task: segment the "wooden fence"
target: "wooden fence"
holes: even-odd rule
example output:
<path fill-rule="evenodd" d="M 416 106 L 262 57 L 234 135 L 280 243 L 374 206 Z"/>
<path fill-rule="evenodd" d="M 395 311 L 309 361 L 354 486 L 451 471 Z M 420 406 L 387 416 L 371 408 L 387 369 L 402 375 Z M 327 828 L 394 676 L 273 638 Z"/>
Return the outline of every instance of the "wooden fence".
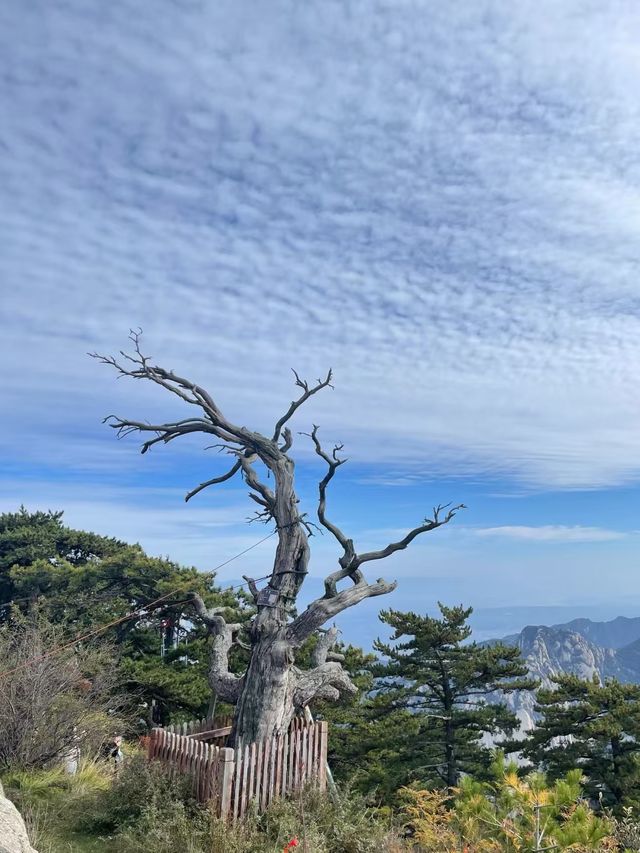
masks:
<path fill-rule="evenodd" d="M 200 719 L 168 726 L 165 730 L 171 733 L 194 738 L 220 746 L 226 746 L 227 736 L 231 733 L 232 721 L 232 715 L 220 717 Z"/>
<path fill-rule="evenodd" d="M 252 803 L 262 813 L 275 798 L 294 794 L 308 783 L 316 784 L 322 791 L 326 788 L 327 722 L 308 723 L 296 717 L 286 734 L 260 743 L 253 743 L 238 750 L 208 742 L 198 736 L 213 731 L 205 728 L 203 732 L 194 731 L 186 735 L 162 729 L 154 729 L 149 739 L 148 748 L 149 759 L 159 760 L 171 767 L 173 771 L 186 774 L 192 778 L 194 794 L 200 802 L 211 802 L 216 814 L 224 819 L 233 821 L 243 818 Z"/>

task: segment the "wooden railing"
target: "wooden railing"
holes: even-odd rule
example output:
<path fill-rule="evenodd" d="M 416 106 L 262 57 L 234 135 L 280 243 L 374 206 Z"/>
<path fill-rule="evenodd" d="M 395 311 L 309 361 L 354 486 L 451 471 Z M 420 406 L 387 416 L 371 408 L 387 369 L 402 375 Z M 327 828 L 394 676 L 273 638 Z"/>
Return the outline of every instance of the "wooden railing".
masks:
<path fill-rule="evenodd" d="M 307 723 L 296 718 L 286 734 L 260 743 L 253 743 L 237 750 L 208 743 L 197 737 L 202 731 L 185 735 L 162 729 L 153 729 L 148 744 L 148 756 L 150 760 L 160 760 L 176 772 L 188 775 L 192 778 L 194 794 L 201 803 L 210 802 L 216 814 L 223 819 L 234 821 L 243 818 L 252 803 L 262 813 L 275 798 L 294 794 L 310 783 L 316 785 L 322 790 L 326 789 L 327 722 Z"/>
<path fill-rule="evenodd" d="M 205 718 L 177 724 L 170 725 L 165 730 L 171 733 L 194 738 L 220 746 L 225 746 L 228 735 L 231 733 L 232 721 L 232 716 L 224 716 L 213 718 Z"/>

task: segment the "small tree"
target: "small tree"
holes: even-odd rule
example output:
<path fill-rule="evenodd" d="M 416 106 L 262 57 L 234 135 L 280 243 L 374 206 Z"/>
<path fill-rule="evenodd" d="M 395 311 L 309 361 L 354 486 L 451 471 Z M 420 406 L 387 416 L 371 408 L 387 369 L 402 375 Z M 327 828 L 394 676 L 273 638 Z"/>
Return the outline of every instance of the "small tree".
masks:
<path fill-rule="evenodd" d="M 545 850 L 601 851 L 615 849 L 612 822 L 596 815 L 582 799 L 581 772 L 574 769 L 550 785 L 543 773 L 535 773 L 523 778 L 519 776 L 515 765 L 506 765 L 500 753 L 491 767 L 492 781 L 483 783 L 468 777 L 461 780 L 452 800 L 441 792 L 406 788 L 401 792 L 407 804 L 405 810 L 413 836 L 427 850 L 437 850 L 443 853 L 456 853 L 462 849 L 482 853 L 500 853 L 505 850 L 514 853 L 534 853 Z"/>
<path fill-rule="evenodd" d="M 624 805 L 638 805 L 640 782 L 640 685 L 620 683 L 612 678 L 602 685 L 596 675 L 592 681 L 583 680 L 574 675 L 565 674 L 554 677 L 555 689 L 540 690 L 537 695 L 536 711 L 541 715 L 537 724 L 529 733 L 527 739 L 510 746 L 555 778 L 562 776 L 572 767 L 580 767 L 586 778 L 586 789 L 592 797 L 619 812 Z"/>
<path fill-rule="evenodd" d="M 193 597 L 194 608 L 211 633 L 210 685 L 220 698 L 236 705 L 232 742 L 261 740 L 286 730 L 296 708 L 302 708 L 315 697 L 332 699 L 355 688 L 338 660 L 331 657 L 337 633 L 332 629 L 321 635 L 315 647 L 312 669 L 302 670 L 295 665 L 296 651 L 331 618 L 367 598 L 387 594 L 397 586 L 382 579 L 368 583 L 362 568 L 405 548 L 417 537 L 450 522 L 458 508 L 435 507 L 433 516 L 381 550 L 358 552 L 353 541 L 326 515 L 326 491 L 338 468 L 347 460 L 340 457 L 341 444 L 326 452 L 320 441 L 316 425 L 309 434 L 316 452 L 327 468 L 319 484 L 318 523 L 336 539 L 342 551 L 337 569 L 325 576 L 324 594 L 313 602 L 297 616 L 294 607 L 309 569 L 311 522 L 300 511 L 294 480 L 293 435 L 289 426 L 292 417 L 311 397 L 331 385 L 332 373 L 312 386 L 294 373 L 299 395 L 276 422 L 270 436 L 237 424 L 225 415 L 212 395 L 198 384 L 152 363 L 141 351 L 139 333 L 132 333 L 133 354 L 122 353 L 123 360 L 93 354 L 102 362 L 115 368 L 120 375 L 154 383 L 193 408 L 193 414 L 185 419 L 158 424 L 112 416 L 106 419 L 120 436 L 136 433 L 149 434 L 142 446 L 143 454 L 159 443 L 166 444 L 187 435 L 202 434 L 217 441 L 219 448 L 231 455 L 234 461 L 227 471 L 204 481 L 185 496 L 187 501 L 206 488 L 241 476 L 249 487 L 249 497 L 258 505 L 257 519 L 275 523 L 278 543 L 268 582 L 261 590 L 253 579 L 246 578 L 257 610 L 249 631 L 250 657 L 246 672 L 240 675 L 230 672 L 229 653 L 241 630 L 241 624 L 226 621 L 224 608 L 207 608 L 199 594 Z M 338 588 L 343 580 L 351 586 Z M 272 479 L 272 485 L 264 475 L 265 471 Z"/>
<path fill-rule="evenodd" d="M 518 649 L 500 643 L 488 646 L 465 642 L 472 632 L 467 622 L 472 608 L 440 606 L 441 619 L 390 610 L 382 612 L 380 619 L 394 629 L 391 643 L 376 642 L 376 648 L 388 661 L 377 669 L 378 704 L 385 702 L 399 724 L 400 738 L 408 723 L 418 727 L 398 753 L 397 760 L 418 779 L 451 787 L 456 786 L 462 772 L 476 774 L 486 770 L 492 760 L 490 749 L 481 742 L 484 735 L 511 734 L 518 726 L 518 719 L 503 704 L 486 702 L 486 698 L 497 691 L 505 693 L 535 687 L 535 682 L 525 677 L 528 672 Z"/>
<path fill-rule="evenodd" d="M 462 780 L 455 802 L 455 826 L 464 841 L 481 849 L 484 842 L 494 842 L 496 850 L 529 851 L 554 850 L 569 850 L 594 851 L 606 849 L 611 839 L 612 826 L 609 821 L 595 815 L 582 798 L 581 771 L 573 769 L 550 785 L 544 774 L 534 773 L 521 779 L 515 765 L 505 765 L 500 754 L 493 767 L 494 780 L 486 785 L 468 777 Z"/>

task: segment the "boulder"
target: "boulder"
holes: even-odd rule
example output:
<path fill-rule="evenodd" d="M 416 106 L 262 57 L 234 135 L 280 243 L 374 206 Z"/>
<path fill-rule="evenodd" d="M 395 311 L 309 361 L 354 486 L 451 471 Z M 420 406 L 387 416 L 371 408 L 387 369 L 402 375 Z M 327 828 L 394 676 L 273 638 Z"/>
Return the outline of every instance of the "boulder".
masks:
<path fill-rule="evenodd" d="M 29 841 L 25 825 L 22 817 L 13 803 L 5 797 L 1 783 L 0 785 L 0 853 L 37 853 L 31 845 Z"/>

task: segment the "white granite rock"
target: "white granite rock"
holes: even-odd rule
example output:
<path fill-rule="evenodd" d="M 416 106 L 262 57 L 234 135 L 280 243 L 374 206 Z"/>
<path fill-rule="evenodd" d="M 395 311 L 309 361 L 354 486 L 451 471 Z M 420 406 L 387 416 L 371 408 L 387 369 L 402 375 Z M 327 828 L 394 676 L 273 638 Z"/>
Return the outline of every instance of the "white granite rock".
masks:
<path fill-rule="evenodd" d="M 29 841 L 25 825 L 22 817 L 13 803 L 5 797 L 0 783 L 0 853 L 37 853 L 31 845 Z"/>

